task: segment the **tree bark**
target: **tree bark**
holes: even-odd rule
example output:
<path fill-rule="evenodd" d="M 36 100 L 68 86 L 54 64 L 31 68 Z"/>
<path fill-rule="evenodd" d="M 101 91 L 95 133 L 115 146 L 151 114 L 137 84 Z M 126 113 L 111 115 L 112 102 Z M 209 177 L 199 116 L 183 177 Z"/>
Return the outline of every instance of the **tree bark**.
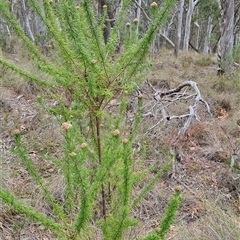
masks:
<path fill-rule="evenodd" d="M 162 30 L 161 32 L 163 35 L 164 36 L 165 36 L 163 44 L 164 46 L 166 43 L 165 39 L 166 40 L 169 39 L 169 33 L 172 28 L 172 27 L 174 24 L 174 20 L 176 15 L 178 11 L 178 7 L 179 6 L 175 5 L 172 10 L 171 17 L 168 22 L 166 22 L 165 26 Z"/>
<path fill-rule="evenodd" d="M 229 73 L 232 71 L 233 65 L 232 52 L 233 48 L 234 36 L 234 0 L 222 0 L 221 3 L 221 37 L 220 42 L 221 62 L 221 68 L 222 68 L 224 72 Z"/>
<path fill-rule="evenodd" d="M 210 36 L 213 28 L 213 24 L 212 23 L 213 19 L 210 15 L 208 18 L 208 22 L 206 36 L 204 43 L 204 47 L 203 52 L 207 54 L 208 53 L 211 51 L 210 46 Z"/>
<path fill-rule="evenodd" d="M 194 22 L 195 27 L 197 28 L 196 33 L 196 39 L 195 48 L 198 49 L 199 49 L 199 44 L 200 30 L 200 24 L 199 26 L 198 22 Z"/>
<path fill-rule="evenodd" d="M 44 33 L 45 31 L 45 27 L 41 19 L 37 14 L 33 13 L 32 15 L 32 19 L 34 24 L 34 26 L 33 30 L 34 34 L 40 35 Z M 40 6 L 41 6 L 43 15 L 44 15 L 44 9 L 42 0 L 36 0 L 38 1 Z"/>
<path fill-rule="evenodd" d="M 189 0 L 188 10 L 187 13 L 186 18 L 185 31 L 183 47 L 184 50 L 188 51 L 189 45 L 190 36 L 191 30 L 191 22 L 194 9 L 196 5 L 200 0 Z"/>
<path fill-rule="evenodd" d="M 30 21 L 29 13 L 28 13 L 26 8 L 25 1 L 23 0 L 21 0 L 21 10 L 23 25 L 24 30 L 26 34 L 29 38 L 30 39 L 33 41 L 35 40 L 34 37 L 34 36 L 31 29 L 30 23 L 29 19 Z"/>
<path fill-rule="evenodd" d="M 137 37 L 138 39 L 139 31 L 140 18 L 141 12 L 141 8 L 142 0 L 138 0 L 138 4 L 137 8 L 136 17 L 138 20 L 138 24 L 136 32 Z"/>
<path fill-rule="evenodd" d="M 234 9 L 235 12 L 234 17 L 234 45 L 236 45 L 240 43 L 240 34 L 239 36 L 240 32 L 240 1 L 235 1 L 234 4 L 235 4 Z"/>
<path fill-rule="evenodd" d="M 175 56 L 178 57 L 180 46 L 181 40 L 182 24 L 183 12 L 184 0 L 179 0 L 178 5 L 178 19 L 177 30 L 175 46 L 174 51 Z"/>

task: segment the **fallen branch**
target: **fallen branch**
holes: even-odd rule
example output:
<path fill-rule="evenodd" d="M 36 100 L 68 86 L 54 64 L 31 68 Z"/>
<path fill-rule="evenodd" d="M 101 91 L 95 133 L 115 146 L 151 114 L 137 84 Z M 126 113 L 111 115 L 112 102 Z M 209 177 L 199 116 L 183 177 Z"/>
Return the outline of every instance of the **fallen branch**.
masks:
<path fill-rule="evenodd" d="M 165 116 L 163 114 L 163 118 L 167 119 L 169 121 L 173 119 L 181 119 L 186 118 L 186 120 L 183 127 L 181 128 L 179 133 L 183 133 L 184 134 L 190 125 L 193 119 L 200 121 L 198 115 L 197 116 L 197 111 L 201 102 L 204 103 L 208 113 L 212 115 L 208 104 L 201 96 L 201 94 L 197 86 L 197 83 L 193 81 L 185 81 L 179 85 L 175 88 L 165 91 L 158 91 L 151 86 L 150 83 L 148 83 L 155 92 L 154 97 L 155 100 L 159 102 L 163 106 L 162 108 L 162 112 L 164 112 Z M 167 115 L 166 117 L 166 109 L 165 111 L 166 105 L 164 108 L 164 102 L 168 101 L 173 102 L 184 99 L 185 100 L 189 98 L 194 96 L 194 103 L 188 107 L 189 111 L 188 113 L 176 116 L 175 115 L 171 116 Z M 189 87 L 193 89 L 194 90 L 194 94 L 188 95 L 185 90 L 182 94 L 180 91 L 187 87 L 188 89 Z M 172 96 L 170 97 L 176 96 L 176 98 L 172 99 L 165 99 L 163 98 L 168 96 Z M 160 122 L 163 120 L 161 118 Z"/>

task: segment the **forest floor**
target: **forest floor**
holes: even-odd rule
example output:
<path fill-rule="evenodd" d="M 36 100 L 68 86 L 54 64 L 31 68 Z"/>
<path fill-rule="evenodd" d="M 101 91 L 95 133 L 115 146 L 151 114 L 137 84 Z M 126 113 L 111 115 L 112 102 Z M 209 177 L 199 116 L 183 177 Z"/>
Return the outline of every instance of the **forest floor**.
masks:
<path fill-rule="evenodd" d="M 179 143 L 175 146 L 179 157 L 174 163 L 174 169 L 165 174 L 158 182 L 141 203 L 141 207 L 132 213 L 142 221 L 138 228 L 126 234 L 126 239 L 136 239 L 157 226 L 168 199 L 177 185 L 181 186 L 183 199 L 176 218 L 168 234 L 166 239 L 182 240 L 184 239 L 239 240 L 240 232 L 240 166 L 236 164 L 232 169 L 229 165 L 230 159 L 234 153 L 240 158 L 240 126 L 236 123 L 240 118 L 240 70 L 230 77 L 216 76 L 217 63 L 215 58 L 194 53 L 181 53 L 179 59 L 174 58 L 172 52 L 165 50 L 154 57 L 153 68 L 149 73 L 148 80 L 156 89 L 166 88 L 174 88 L 183 81 L 191 80 L 197 83 L 203 98 L 210 105 L 212 116 L 200 108 L 200 121 L 194 121 L 187 130 Z M 61 195 L 63 184 L 57 168 L 40 154 L 43 151 L 56 156 L 61 154 L 60 144 L 61 140 L 60 128 L 58 122 L 41 108 L 37 101 L 37 95 L 40 90 L 35 86 L 29 83 L 18 81 L 17 76 L 9 75 L 2 69 L 0 73 L 0 154 L 1 161 L 0 176 L 0 187 L 11 189 L 13 193 L 21 197 L 22 201 L 29 203 L 47 212 L 47 208 L 41 200 L 41 192 L 36 187 L 21 161 L 10 151 L 13 144 L 12 133 L 16 128 L 21 129 L 23 140 L 28 148 L 28 153 L 37 165 L 39 170 L 46 181 L 53 182 L 50 188 L 55 192 L 55 196 Z M 47 229 L 26 219 L 12 208 L 0 202 L 0 240 L 7 240 L 17 239 L 22 240 L 46 240 L 55 239 Z M 169 157 L 166 153 L 172 146 L 173 130 L 180 123 L 176 121 L 174 125 L 168 123 L 151 132 L 147 139 L 151 142 L 146 159 L 147 164 Z M 138 156 L 136 152 L 134 159 Z"/>

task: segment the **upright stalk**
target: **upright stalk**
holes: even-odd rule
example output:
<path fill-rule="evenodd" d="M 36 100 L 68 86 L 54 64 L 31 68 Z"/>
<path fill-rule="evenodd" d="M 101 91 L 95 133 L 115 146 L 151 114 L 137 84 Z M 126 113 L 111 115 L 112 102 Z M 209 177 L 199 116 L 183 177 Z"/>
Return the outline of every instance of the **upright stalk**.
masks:
<path fill-rule="evenodd" d="M 100 166 L 102 163 L 102 159 L 101 142 L 101 131 L 100 126 L 101 120 L 99 116 L 96 116 L 96 126 L 97 140 L 97 144 L 98 160 Z M 105 195 L 104 184 L 102 184 L 101 189 L 102 187 L 101 191 L 102 201 L 102 213 L 104 220 L 106 217 L 106 200 Z"/>

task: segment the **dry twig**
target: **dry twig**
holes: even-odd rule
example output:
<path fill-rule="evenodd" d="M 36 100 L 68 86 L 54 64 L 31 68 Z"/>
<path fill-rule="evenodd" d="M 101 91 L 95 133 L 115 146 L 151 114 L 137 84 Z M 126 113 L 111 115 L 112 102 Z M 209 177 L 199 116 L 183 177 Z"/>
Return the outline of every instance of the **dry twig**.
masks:
<path fill-rule="evenodd" d="M 183 127 L 180 129 L 179 133 L 180 133 L 184 134 L 190 125 L 193 119 L 200 121 L 199 117 L 198 116 L 197 111 L 201 102 L 204 103 L 208 113 L 212 115 L 208 104 L 201 96 L 201 94 L 197 86 L 197 83 L 193 81 L 184 81 L 184 82 L 180 84 L 175 88 L 165 91 L 157 91 L 149 82 L 148 84 L 155 93 L 154 95 L 154 99 L 161 104 L 161 110 L 163 117 L 164 118 L 160 119 L 158 123 L 153 126 L 152 126 L 150 130 L 157 126 L 158 124 L 164 120 L 181 119 L 185 118 L 186 120 Z M 179 115 L 173 115 L 171 116 L 167 114 L 167 110 L 168 104 L 181 100 L 187 100 L 191 98 L 194 98 L 194 102 L 193 104 L 188 106 L 189 112 L 185 114 Z M 190 88 L 194 90 L 194 94 L 188 94 L 187 92 L 188 88 Z M 185 90 L 182 92 L 180 91 Z"/>

